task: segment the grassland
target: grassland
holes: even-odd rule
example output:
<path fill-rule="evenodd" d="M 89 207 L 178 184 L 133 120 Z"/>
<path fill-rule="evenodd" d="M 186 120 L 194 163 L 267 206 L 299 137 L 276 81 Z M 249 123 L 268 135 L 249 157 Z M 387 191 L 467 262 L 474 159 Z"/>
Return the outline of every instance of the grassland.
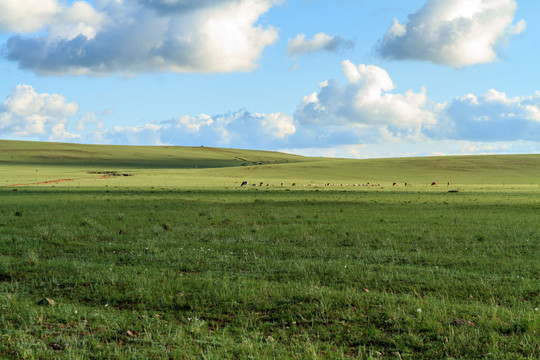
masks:
<path fill-rule="evenodd" d="M 11 142 L 0 142 L 0 340 L 0 358 L 53 359 L 321 359 L 325 358 L 394 359 L 539 359 L 540 347 L 540 155 L 408 159 L 350 160 L 304 158 L 283 154 L 207 148 L 118 148 Z M 94 163 L 84 156 L 67 164 L 53 152 L 69 153 L 69 149 L 94 153 Z M 243 179 L 265 186 L 239 187 Z M 56 302 L 51 306 L 37 304 L 45 296 Z M 381 183 L 381 187 L 354 187 L 366 182 Z M 49 154 L 47 159 L 36 160 L 34 154 Z M 322 187 L 327 181 L 344 186 Z M 112 171 L 133 176 L 112 176 Z M 428 186 L 433 180 L 445 185 Z"/>
<path fill-rule="evenodd" d="M 81 145 L 70 144 L 9 141 L 0 141 L 0 186 L 20 185 L 47 186 L 58 186 L 51 182 L 61 179 L 70 179 L 62 186 L 73 187 L 113 187 L 130 188 L 159 187 L 205 189 L 220 189 L 238 186 L 244 180 L 257 184 L 261 181 L 275 187 L 284 182 L 289 186 L 294 182 L 298 184 L 346 184 L 379 183 L 383 186 L 392 186 L 393 182 L 406 183 L 415 188 L 428 186 L 433 182 L 464 186 L 527 186 L 538 187 L 540 182 L 540 155 L 466 156 L 359 160 L 323 158 L 310 158 L 274 152 L 197 147 L 192 148 L 167 146 L 154 147 Z M 103 176 L 105 172 L 115 172 L 134 176 Z"/>

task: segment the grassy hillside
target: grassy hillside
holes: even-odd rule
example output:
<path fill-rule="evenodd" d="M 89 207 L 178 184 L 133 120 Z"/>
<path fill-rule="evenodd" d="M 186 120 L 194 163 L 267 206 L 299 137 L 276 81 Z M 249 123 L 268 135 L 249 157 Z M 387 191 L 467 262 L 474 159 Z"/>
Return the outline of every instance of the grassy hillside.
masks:
<path fill-rule="evenodd" d="M 337 183 L 343 182 L 354 183 L 378 182 L 387 184 L 397 182 L 402 184 L 406 182 L 413 185 L 424 185 L 436 181 L 442 184 L 449 182 L 454 184 L 536 184 L 540 183 L 540 155 L 495 155 L 491 156 L 457 156 L 381 159 L 358 160 L 346 159 L 324 159 L 310 158 L 309 162 L 271 166 L 252 167 L 243 169 L 229 169 L 224 172 L 231 174 L 235 173 L 254 178 L 274 175 L 289 179 L 299 178 L 324 183 L 328 182 Z"/>
<path fill-rule="evenodd" d="M 105 186 L 132 187 L 150 186 L 185 187 L 221 187 L 236 186 L 245 180 L 254 183 L 262 182 L 272 187 L 279 186 L 283 182 L 289 186 L 294 182 L 298 184 L 323 184 L 328 183 L 343 184 L 380 183 L 384 186 L 406 182 L 411 186 L 426 186 L 435 181 L 440 184 L 471 185 L 531 185 L 540 183 L 540 155 L 459 156 L 360 160 L 304 157 L 276 152 L 216 148 L 163 146 L 157 147 L 88 145 L 10 141 L 0 141 L 0 184 L 7 186 L 15 184 L 49 186 Z M 103 176 L 114 172 L 133 176 Z M 71 180 L 60 183 L 52 182 L 61 179 Z"/>
<path fill-rule="evenodd" d="M 216 175 L 200 170 L 232 167 L 258 166 L 266 164 L 279 164 L 306 161 L 302 156 L 266 151 L 243 150 L 201 147 L 145 146 L 82 145 L 78 144 L 13 141 L 0 141 L 0 185 L 18 185 L 62 186 L 73 186 L 74 182 L 77 186 L 143 186 L 150 185 L 163 186 L 168 185 L 175 186 L 203 184 L 212 184 Z M 124 177 L 120 183 L 118 177 L 112 176 L 103 178 L 103 175 L 111 172 L 128 173 L 136 176 L 131 178 Z M 73 181 L 62 183 L 49 183 L 61 179 L 69 179 Z M 189 170 L 199 170 L 194 172 Z"/>
<path fill-rule="evenodd" d="M 0 140 L 0 164 L 50 166 L 74 166 L 90 168 L 169 169 L 210 168 L 294 162 L 302 161 L 303 157 L 275 152 L 201 147 L 153 146 L 82 145 L 78 144 L 14 141 L 6 141 Z"/>

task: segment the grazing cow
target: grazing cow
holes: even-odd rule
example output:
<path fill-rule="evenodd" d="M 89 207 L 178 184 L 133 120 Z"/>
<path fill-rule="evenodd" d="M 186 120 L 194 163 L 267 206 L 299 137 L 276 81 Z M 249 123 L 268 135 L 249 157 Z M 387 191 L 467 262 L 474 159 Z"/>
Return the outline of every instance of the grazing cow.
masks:
<path fill-rule="evenodd" d="M 259 186 L 263 186 L 263 182 L 260 182 Z"/>
<path fill-rule="evenodd" d="M 407 187 L 408 183 L 404 183 L 404 186 Z"/>
<path fill-rule="evenodd" d="M 296 186 L 296 183 L 292 183 L 292 186 Z"/>
<path fill-rule="evenodd" d="M 243 181 L 241 184 L 241 186 L 247 186 L 248 184 L 248 182 L 247 181 Z"/>
<path fill-rule="evenodd" d="M 431 186 L 436 186 L 437 184 L 437 182 L 433 182 L 432 181 Z"/>
<path fill-rule="evenodd" d="M 284 185 L 284 183 L 282 181 L 281 184 L 282 188 Z"/>
<path fill-rule="evenodd" d="M 449 183 L 448 181 L 447 186 L 450 186 L 450 182 Z"/>
<path fill-rule="evenodd" d="M 399 183 L 395 182 L 394 181 L 393 186 L 398 186 L 398 184 Z"/>

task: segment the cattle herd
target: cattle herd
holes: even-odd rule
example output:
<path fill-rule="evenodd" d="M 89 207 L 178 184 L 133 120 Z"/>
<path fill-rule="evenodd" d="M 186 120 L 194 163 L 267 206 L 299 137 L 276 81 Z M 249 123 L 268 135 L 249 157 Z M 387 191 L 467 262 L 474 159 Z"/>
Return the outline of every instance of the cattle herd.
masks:
<path fill-rule="evenodd" d="M 325 183 L 322 185 L 311 183 L 306 184 L 302 184 L 303 187 L 317 187 L 321 186 L 326 187 L 346 187 L 350 186 L 357 187 L 379 187 L 382 185 L 379 183 L 374 183 L 368 182 L 366 183 L 357 184 L 337 183 Z M 240 187 L 249 186 L 260 186 L 260 187 L 264 186 L 268 187 L 272 186 L 268 183 L 260 182 L 255 182 L 250 184 L 248 181 L 242 181 Z M 439 184 L 436 182 L 432 182 L 430 186 L 436 186 Z M 399 182 L 394 182 L 393 185 L 395 187 L 399 186 Z M 280 184 L 281 187 L 285 187 L 286 185 L 283 181 Z M 297 186 L 297 183 L 291 183 L 292 188 L 293 187 Z M 410 186 L 406 181 L 404 184 L 405 187 Z M 450 186 L 450 182 L 448 182 L 446 186 Z"/>

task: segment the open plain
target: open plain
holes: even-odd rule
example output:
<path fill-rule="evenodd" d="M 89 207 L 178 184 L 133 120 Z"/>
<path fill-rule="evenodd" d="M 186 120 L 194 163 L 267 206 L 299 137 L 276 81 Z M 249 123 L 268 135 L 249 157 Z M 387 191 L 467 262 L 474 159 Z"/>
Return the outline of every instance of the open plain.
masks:
<path fill-rule="evenodd" d="M 540 155 L 445 157 L 360 160 L 312 158 L 270 152 L 209 148 L 100 146 L 0 141 L 0 358 L 19 359 L 429 359 L 540 359 Z"/>

